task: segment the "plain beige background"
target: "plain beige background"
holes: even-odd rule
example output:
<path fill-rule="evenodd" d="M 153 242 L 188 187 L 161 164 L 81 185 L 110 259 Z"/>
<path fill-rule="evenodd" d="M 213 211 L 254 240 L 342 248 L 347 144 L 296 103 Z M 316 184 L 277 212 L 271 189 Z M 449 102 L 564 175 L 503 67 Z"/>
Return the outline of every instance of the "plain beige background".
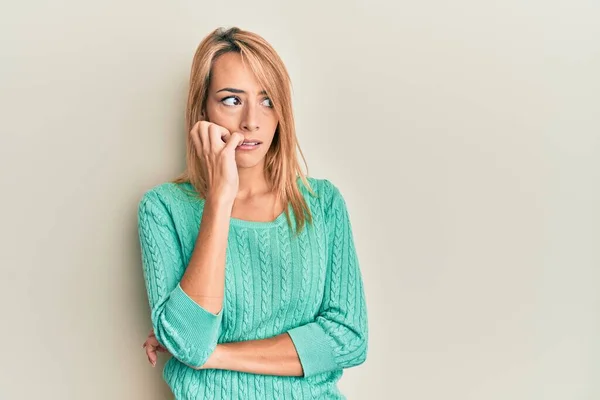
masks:
<path fill-rule="evenodd" d="M 1 226 L 0 277 L 0 399 L 169 399 L 159 368 L 150 368 L 141 346 L 150 327 L 136 228 L 136 205 L 144 190 L 174 177 L 184 167 L 184 110 L 189 69 L 196 46 L 214 27 L 235 25 L 260 33 L 277 49 L 292 74 L 299 139 L 312 176 L 329 178 L 341 188 L 350 210 L 367 293 L 370 324 L 370 345 L 367 363 L 346 372 L 340 384 L 349 399 L 474 400 L 579 400 L 600 398 L 600 160 L 600 3 L 591 0 L 535 1 L 426 1 L 349 2 L 61 1 L 3 2 L 0 14 L 0 128 Z"/>

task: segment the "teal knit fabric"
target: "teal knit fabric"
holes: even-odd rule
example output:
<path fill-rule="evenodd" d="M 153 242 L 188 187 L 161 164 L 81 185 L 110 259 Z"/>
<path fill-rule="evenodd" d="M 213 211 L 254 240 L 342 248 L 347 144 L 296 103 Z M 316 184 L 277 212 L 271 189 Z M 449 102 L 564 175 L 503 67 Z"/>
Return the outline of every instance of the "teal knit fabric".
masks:
<path fill-rule="evenodd" d="M 143 193 L 138 209 L 138 222 L 144 278 L 150 306 L 152 324 L 158 340 L 173 355 L 165 365 L 162 375 L 177 399 L 239 399 L 243 400 L 294 399 L 346 399 L 336 386 L 345 369 L 365 362 L 368 345 L 368 323 L 363 283 L 346 203 L 338 188 L 328 180 L 307 177 L 316 197 L 310 194 L 298 177 L 297 183 L 312 212 L 314 222 L 305 226 L 298 237 L 294 236 L 295 223 L 291 206 L 292 228 L 288 226 L 284 212 L 273 221 L 261 222 L 231 218 L 226 255 L 225 276 L 225 294 L 222 311 L 215 315 L 196 303 L 178 285 L 192 254 L 200 225 L 204 201 L 187 193 L 194 190 L 191 184 L 162 183 Z M 235 342 L 272 337 L 288 331 L 297 351 L 305 375 L 297 377 L 254 374 L 214 369 L 196 370 L 186 365 L 200 366 L 207 360 L 217 343 Z"/>

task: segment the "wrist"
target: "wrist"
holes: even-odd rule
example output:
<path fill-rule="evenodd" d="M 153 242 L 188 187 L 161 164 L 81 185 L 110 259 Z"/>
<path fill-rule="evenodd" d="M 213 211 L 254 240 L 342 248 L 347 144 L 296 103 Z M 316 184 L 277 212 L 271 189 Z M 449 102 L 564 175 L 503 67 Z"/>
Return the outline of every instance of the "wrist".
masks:
<path fill-rule="evenodd" d="M 227 348 L 222 344 L 217 344 L 214 351 L 211 354 L 207 361 L 202 367 L 204 369 L 224 369 L 226 357 Z"/>
<path fill-rule="evenodd" d="M 210 209 L 215 212 L 231 212 L 235 199 L 231 199 L 227 197 L 216 195 L 210 194 L 206 196 L 205 207 Z"/>
<path fill-rule="evenodd" d="M 233 191 L 228 187 L 224 187 L 220 186 L 218 187 L 213 187 L 209 188 L 206 194 L 206 198 L 209 202 L 217 204 L 229 205 L 233 205 L 235 198 L 237 194 L 237 191 Z"/>
<path fill-rule="evenodd" d="M 226 199 L 212 197 L 214 198 L 207 198 L 204 208 L 205 212 L 207 211 L 211 215 L 217 217 L 217 219 L 224 218 L 228 219 L 231 217 L 233 206 L 233 202 Z"/>

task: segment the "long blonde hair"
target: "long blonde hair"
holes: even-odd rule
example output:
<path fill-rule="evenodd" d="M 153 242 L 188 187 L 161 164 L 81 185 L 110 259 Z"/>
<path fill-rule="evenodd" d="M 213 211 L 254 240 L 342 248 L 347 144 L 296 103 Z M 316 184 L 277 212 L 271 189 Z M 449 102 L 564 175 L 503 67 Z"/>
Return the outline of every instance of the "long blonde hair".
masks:
<path fill-rule="evenodd" d="M 296 234 L 300 233 L 306 222 L 312 223 L 312 214 L 296 182 L 299 176 L 311 195 L 315 195 L 307 179 L 308 171 L 306 160 L 297 141 L 291 98 L 291 81 L 286 68 L 279 56 L 269 43 L 257 34 L 233 27 L 229 29 L 217 28 L 202 40 L 195 53 L 191 69 L 186 115 L 187 150 L 186 155 L 186 170 L 171 182 L 178 183 L 190 183 L 201 198 L 205 198 L 207 191 L 207 183 L 206 170 L 203 166 L 203 161 L 198 157 L 192 140 L 189 134 L 194 125 L 205 111 L 213 63 L 220 56 L 229 52 L 237 52 L 247 61 L 260 84 L 264 87 L 273 105 L 279 122 L 272 143 L 265 157 L 265 175 L 271 190 L 275 191 L 277 198 L 283 200 L 288 226 L 292 226 L 288 205 L 292 206 L 296 222 Z M 302 173 L 296 152 L 298 148 L 307 172 Z"/>

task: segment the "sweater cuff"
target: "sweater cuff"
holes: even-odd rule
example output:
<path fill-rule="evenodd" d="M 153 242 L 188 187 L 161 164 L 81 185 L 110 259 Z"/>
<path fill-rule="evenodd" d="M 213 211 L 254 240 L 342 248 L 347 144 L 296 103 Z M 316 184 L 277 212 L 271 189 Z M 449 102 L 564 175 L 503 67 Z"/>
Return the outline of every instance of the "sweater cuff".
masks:
<path fill-rule="evenodd" d="M 313 322 L 297 327 L 293 328 L 287 332 L 290 336 L 298 354 L 304 373 L 304 377 L 312 376 L 317 374 L 340 369 L 337 364 L 326 332 L 318 323 Z"/>
<path fill-rule="evenodd" d="M 181 339 L 176 347 L 182 347 L 184 359 L 191 364 L 195 366 L 201 366 L 212 352 L 216 346 L 220 330 L 223 313 L 223 308 L 216 314 L 209 311 L 198 304 L 185 292 L 178 283 L 170 295 L 164 310 L 163 319 L 171 329 L 171 332 L 176 332 L 180 335 Z"/>

